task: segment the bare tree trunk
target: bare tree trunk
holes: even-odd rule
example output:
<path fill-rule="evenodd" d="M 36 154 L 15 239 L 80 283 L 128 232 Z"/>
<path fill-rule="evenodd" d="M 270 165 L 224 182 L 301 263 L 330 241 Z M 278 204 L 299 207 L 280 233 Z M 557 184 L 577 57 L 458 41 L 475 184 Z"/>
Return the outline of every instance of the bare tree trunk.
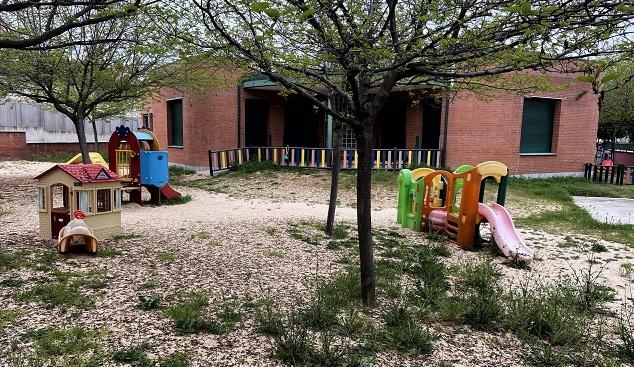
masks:
<path fill-rule="evenodd" d="M 82 155 L 82 162 L 86 164 L 91 163 L 89 156 L 89 151 L 87 142 L 85 134 L 84 123 L 84 118 L 82 114 L 78 114 L 73 120 L 78 138 L 79 143 L 80 151 Z"/>
<path fill-rule="evenodd" d="M 331 183 L 328 213 L 325 232 L 330 236 L 333 230 L 338 192 L 339 175 L 341 168 L 341 151 L 342 129 L 342 123 L 338 120 L 334 118 L 333 125 L 333 143 L 332 147 L 333 151 L 331 169 Z"/>
<path fill-rule="evenodd" d="M 92 126 L 94 138 L 94 141 L 95 151 L 99 153 L 100 152 L 99 147 L 99 143 L 98 134 L 96 126 L 96 122 L 95 119 L 91 118 L 90 117 L 90 122 Z"/>
<path fill-rule="evenodd" d="M 358 151 L 357 186 L 357 214 L 360 260 L 361 284 L 362 300 L 365 305 L 371 307 L 375 305 L 375 279 L 373 259 L 373 245 L 371 228 L 371 179 L 372 157 L 372 119 L 369 117 L 367 121 L 362 121 L 361 126 L 355 129 L 357 141 Z"/>

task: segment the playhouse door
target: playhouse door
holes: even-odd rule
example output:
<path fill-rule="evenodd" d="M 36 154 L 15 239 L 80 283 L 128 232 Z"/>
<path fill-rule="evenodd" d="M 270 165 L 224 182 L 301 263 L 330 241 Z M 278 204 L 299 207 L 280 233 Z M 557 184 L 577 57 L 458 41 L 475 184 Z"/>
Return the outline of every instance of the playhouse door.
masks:
<path fill-rule="evenodd" d="M 70 212 L 59 212 L 53 211 L 51 214 L 51 219 L 52 239 L 58 239 L 59 231 L 70 222 Z"/>

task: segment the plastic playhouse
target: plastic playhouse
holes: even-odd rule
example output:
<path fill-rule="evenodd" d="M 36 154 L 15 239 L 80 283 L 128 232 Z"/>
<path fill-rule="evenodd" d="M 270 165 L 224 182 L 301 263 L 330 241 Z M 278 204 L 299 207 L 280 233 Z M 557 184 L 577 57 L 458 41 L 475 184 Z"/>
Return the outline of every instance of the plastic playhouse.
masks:
<path fill-rule="evenodd" d="M 121 181 L 115 173 L 99 164 L 58 164 L 37 176 L 38 205 L 40 232 L 40 236 L 45 239 L 60 239 L 60 245 L 63 241 L 65 246 L 59 247 L 60 251 L 65 251 L 70 242 L 77 240 L 96 252 L 96 238 L 105 239 L 121 232 L 121 200 L 122 186 Z M 90 229 L 89 234 L 93 237 L 95 242 L 88 237 L 88 232 L 75 235 L 73 231 L 63 229 L 71 222 L 71 213 L 81 212 L 83 226 Z M 73 235 L 61 242 L 69 234 Z"/>
<path fill-rule="evenodd" d="M 397 221 L 403 227 L 418 231 L 441 231 L 463 248 L 469 248 L 482 241 L 479 227 L 488 222 L 493 239 L 504 255 L 520 263 L 530 263 L 534 255 L 533 251 L 527 247 L 514 225 L 511 216 L 504 207 L 508 174 L 507 166 L 495 160 L 481 163 L 474 167 L 466 165 L 460 167 L 453 172 L 423 168 L 412 170 L 404 169 L 400 171 L 398 181 L 399 189 Z M 488 205 L 483 204 L 486 180 L 491 178 L 499 183 L 496 203 Z"/>

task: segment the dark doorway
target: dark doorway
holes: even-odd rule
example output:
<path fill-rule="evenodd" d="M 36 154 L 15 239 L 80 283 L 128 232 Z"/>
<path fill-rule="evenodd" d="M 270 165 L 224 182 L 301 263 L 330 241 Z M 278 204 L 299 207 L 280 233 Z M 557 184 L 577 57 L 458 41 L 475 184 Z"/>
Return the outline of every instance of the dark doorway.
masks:
<path fill-rule="evenodd" d="M 426 99 L 422 101 L 423 111 L 423 126 L 421 146 L 422 149 L 439 149 L 439 144 L 441 121 L 441 111 L 442 103 L 440 99 Z"/>
<path fill-rule="evenodd" d="M 388 149 L 396 147 L 399 148 L 405 148 L 406 142 L 405 130 L 406 124 L 406 111 L 407 105 L 405 100 L 397 99 L 391 99 L 386 102 L 377 119 L 375 138 L 377 148 Z"/>
<path fill-rule="evenodd" d="M 318 127 L 318 116 L 322 116 L 313 106 L 310 102 L 300 98 L 289 98 L 286 109 L 285 115 L 283 144 L 286 146 L 301 147 L 319 147 L 318 138 L 319 134 Z"/>
<path fill-rule="evenodd" d="M 252 146 L 268 146 L 267 132 L 267 128 L 269 109 L 269 103 L 267 100 L 259 99 L 245 99 L 245 146 L 249 147 Z"/>
<path fill-rule="evenodd" d="M 52 202 L 51 211 L 51 223 L 52 239 L 58 239 L 59 231 L 70 222 L 69 190 L 69 188 L 62 184 L 51 186 L 51 204 Z"/>

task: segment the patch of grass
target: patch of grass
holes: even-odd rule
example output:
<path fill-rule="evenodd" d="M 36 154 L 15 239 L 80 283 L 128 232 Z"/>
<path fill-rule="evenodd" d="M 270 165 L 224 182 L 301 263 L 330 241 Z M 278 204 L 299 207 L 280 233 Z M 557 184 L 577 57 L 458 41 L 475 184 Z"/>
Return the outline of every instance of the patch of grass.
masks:
<path fill-rule="evenodd" d="M 122 363 L 126 363 L 130 364 L 134 366 L 145 367 L 154 367 L 155 365 L 154 361 L 151 360 L 145 351 L 147 349 L 147 345 L 141 345 L 139 346 L 134 346 L 127 348 L 115 351 L 112 356 L 112 360 L 116 362 Z"/>
<path fill-rule="evenodd" d="M 273 227 L 266 227 L 263 229 L 264 233 L 265 233 L 271 236 L 273 236 L 277 231 L 277 229 Z"/>
<path fill-rule="evenodd" d="M 48 328 L 27 332 L 26 337 L 34 342 L 38 352 L 46 356 L 59 356 L 67 354 L 81 354 L 98 348 L 100 337 L 98 331 L 88 330 L 79 326 L 74 326 L 69 328 L 59 329 Z"/>
<path fill-rule="evenodd" d="M 169 168 L 169 172 L 170 178 L 196 174 L 196 171 L 192 169 L 180 166 L 170 165 Z"/>
<path fill-rule="evenodd" d="M 138 299 L 139 301 L 136 307 L 142 310 L 155 310 L 160 308 L 161 306 L 161 301 L 159 296 L 149 296 L 147 297 L 139 294 Z"/>
<path fill-rule="evenodd" d="M 509 192 L 530 199 L 548 200 L 562 206 L 561 210 L 540 212 L 525 218 L 517 218 L 517 224 L 534 228 L 555 230 L 559 232 L 564 231 L 594 235 L 606 240 L 630 245 L 634 245 L 634 233 L 631 229 L 631 225 L 608 224 L 597 221 L 590 216 L 587 211 L 576 206 L 572 200 L 571 196 L 589 196 L 634 198 L 634 187 L 602 184 L 594 183 L 586 179 L 573 177 L 562 177 L 543 179 L 528 179 L 511 177 L 509 184 Z"/>
<path fill-rule="evenodd" d="M 82 293 L 78 287 L 58 282 L 38 284 L 30 290 L 22 293 L 15 294 L 14 298 L 19 301 L 28 302 L 37 301 L 43 303 L 46 308 L 50 308 L 59 307 L 64 309 L 70 306 L 82 309 L 86 309 L 94 307 L 94 301 Z"/>
<path fill-rule="evenodd" d="M 161 361 L 159 365 L 161 367 L 187 367 L 190 365 L 188 356 L 184 353 L 180 352 L 174 352 Z"/>
<path fill-rule="evenodd" d="M 11 288 L 18 288 L 22 287 L 25 283 L 25 281 L 20 278 L 12 277 L 0 281 L 0 285 Z"/>
<path fill-rule="evenodd" d="M 500 319 L 502 312 L 501 300 L 502 296 L 502 291 L 498 285 L 497 281 L 501 274 L 496 265 L 489 261 L 485 260 L 481 260 L 478 262 L 464 262 L 455 269 L 457 279 L 453 289 L 452 296 L 445 301 L 441 309 L 441 313 L 445 318 L 457 320 L 481 328 L 489 327 Z"/>
<path fill-rule="evenodd" d="M 267 297 L 259 302 L 259 303 L 255 310 L 256 330 L 263 335 L 274 336 L 280 335 L 283 330 L 283 323 L 284 321 L 282 313 L 278 311 L 279 307 L 272 297 Z"/>
<path fill-rule="evenodd" d="M 201 293 L 187 293 L 183 298 L 180 303 L 167 309 L 166 312 L 167 316 L 171 318 L 174 324 L 174 328 L 181 333 L 191 333 L 206 332 L 214 334 L 223 334 L 232 330 L 235 325 L 242 320 L 242 314 L 238 311 L 236 302 L 227 302 L 223 303 L 215 318 L 210 318 L 205 315 L 206 309 L 209 305 L 207 296 Z"/>
<path fill-rule="evenodd" d="M 161 200 L 161 205 L 178 205 L 187 203 L 191 201 L 192 199 L 191 195 L 183 195 L 179 197 L 174 199 Z"/>
<path fill-rule="evenodd" d="M 28 260 L 24 252 L 12 252 L 0 250 L 0 273 L 6 272 L 6 271 L 23 267 L 27 266 Z"/>
<path fill-rule="evenodd" d="M 280 166 L 276 165 L 269 161 L 261 161 L 263 162 L 255 161 L 247 161 L 241 165 L 232 167 L 229 172 L 234 175 L 249 175 L 258 172 L 272 172 L 280 170 L 281 168 Z"/>
<path fill-rule="evenodd" d="M 17 319 L 23 315 L 23 311 L 15 309 L 0 309 L 0 331 L 6 327 L 14 323 Z"/>
<path fill-rule="evenodd" d="M 334 239 L 340 240 L 348 238 L 349 234 L 348 231 L 348 227 L 344 225 L 335 225 L 332 230 L 332 234 L 329 236 Z"/>
<path fill-rule="evenodd" d="M 170 262 L 176 259 L 176 257 L 174 254 L 167 252 L 160 252 L 156 255 L 156 259 L 159 261 L 164 262 Z"/>
<path fill-rule="evenodd" d="M 603 252 L 607 252 L 608 250 L 606 246 L 600 243 L 596 242 L 595 242 L 591 244 L 591 251 L 597 253 Z"/>
<path fill-rule="evenodd" d="M 549 342 L 554 345 L 576 345 L 582 340 L 584 333 L 588 328 L 588 319 L 578 311 L 574 300 L 570 298 L 570 293 L 558 285 L 530 287 L 526 284 L 521 287 L 510 292 L 506 296 L 504 322 L 506 327 L 515 332 L 521 337 L 528 340 L 535 337 Z"/>
<path fill-rule="evenodd" d="M 124 240 L 141 238 L 144 236 L 140 234 L 130 233 L 122 233 L 114 236 L 112 238 L 113 241 L 120 241 Z"/>
<path fill-rule="evenodd" d="M 386 327 L 382 334 L 383 341 L 386 346 L 392 349 L 413 355 L 429 354 L 433 349 L 433 343 L 434 335 L 426 328 L 421 328 L 416 321 L 408 308 L 402 304 L 393 303 L 383 317 Z"/>
<path fill-rule="evenodd" d="M 108 247 L 102 246 L 98 251 L 96 255 L 98 257 L 114 257 L 122 255 L 122 252 L 111 247 Z"/>
<path fill-rule="evenodd" d="M 205 240 L 210 238 L 210 233 L 206 231 L 200 231 L 196 233 L 195 233 L 193 237 L 197 238 L 195 239 Z"/>
<path fill-rule="evenodd" d="M 64 163 L 68 161 L 76 155 L 76 153 L 62 152 L 54 152 L 52 153 L 39 153 L 31 155 L 28 160 L 36 162 L 45 162 Z"/>
<path fill-rule="evenodd" d="M 268 250 L 270 251 L 266 251 L 264 255 L 268 257 L 275 257 L 280 258 L 284 257 L 284 255 L 281 251 L 273 250 Z"/>

